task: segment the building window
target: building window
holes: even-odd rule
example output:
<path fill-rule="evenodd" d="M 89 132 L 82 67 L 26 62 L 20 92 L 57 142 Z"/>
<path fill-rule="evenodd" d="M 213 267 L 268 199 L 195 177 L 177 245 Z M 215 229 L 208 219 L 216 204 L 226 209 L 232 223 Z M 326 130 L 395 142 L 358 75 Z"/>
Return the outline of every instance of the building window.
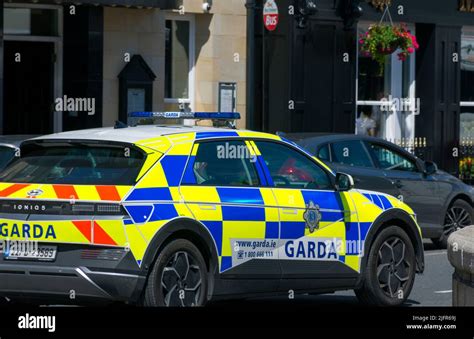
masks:
<path fill-rule="evenodd" d="M 46 8 L 28 8 L 6 7 L 4 10 L 4 34 L 9 35 L 23 35 L 46 36 L 59 36 L 58 27 L 59 18 L 58 10 Z"/>
<path fill-rule="evenodd" d="M 379 66 L 374 60 L 359 53 L 358 58 L 357 101 L 357 113 L 356 129 L 358 133 L 364 133 L 362 126 L 376 126 L 365 133 L 377 137 L 393 140 L 414 139 L 414 117 L 418 107 L 415 98 L 415 58 L 412 54 L 405 62 L 399 60 L 396 52 L 387 57 L 383 74 L 379 75 Z M 372 23 L 368 22 L 360 22 L 358 26 L 359 35 L 365 33 Z M 415 27 L 409 27 L 413 33 Z"/>
<path fill-rule="evenodd" d="M 460 117 L 461 123 L 460 136 L 462 142 L 466 142 L 468 138 L 470 143 L 474 137 L 474 85 L 473 87 L 474 79 L 474 27 L 464 27 L 461 40 L 461 119 Z"/>
<path fill-rule="evenodd" d="M 193 17 L 187 16 L 171 16 L 166 19 L 165 38 L 165 101 L 169 104 L 180 103 L 178 104 L 192 105 L 193 92 L 194 51 L 194 22 Z"/>

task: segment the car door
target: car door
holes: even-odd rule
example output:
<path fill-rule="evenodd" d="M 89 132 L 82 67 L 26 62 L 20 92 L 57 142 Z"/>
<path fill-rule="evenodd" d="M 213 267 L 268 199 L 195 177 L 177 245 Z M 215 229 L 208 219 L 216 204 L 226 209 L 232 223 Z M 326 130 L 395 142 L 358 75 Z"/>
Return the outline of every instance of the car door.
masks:
<path fill-rule="evenodd" d="M 351 240 L 357 241 L 359 236 L 357 217 L 354 206 L 349 194 L 335 192 L 332 174 L 314 159 L 287 144 L 271 141 L 258 140 L 254 142 L 269 183 L 272 187 L 279 208 L 280 218 L 280 230 L 279 255 L 282 271 L 282 280 L 281 289 L 309 289 L 317 287 L 322 278 L 349 276 L 355 272 L 348 267 L 359 262 L 357 250 L 353 251 L 346 246 L 346 241 Z"/>
<path fill-rule="evenodd" d="M 271 188 L 265 187 L 266 183 L 253 151 L 244 140 L 217 140 L 201 141 L 194 144 L 180 187 L 180 193 L 194 217 L 206 227 L 213 236 L 218 252 L 220 274 L 227 279 L 255 279 L 260 278 L 268 280 L 266 284 L 245 285 L 249 288 L 244 292 L 260 292 L 277 288 L 281 273 L 276 251 L 279 229 L 278 209 Z"/>
<path fill-rule="evenodd" d="M 435 225 L 439 224 L 439 213 L 443 213 L 442 205 L 442 201 L 437 193 L 439 188 L 436 180 L 431 176 L 426 176 L 418 167 L 415 159 L 387 145 L 375 142 L 367 142 L 368 147 L 378 165 L 384 172 L 388 179 L 390 179 L 398 190 L 398 197 L 412 208 L 417 215 L 420 225 Z"/>
<path fill-rule="evenodd" d="M 375 166 L 375 164 L 366 147 L 363 141 L 359 140 L 341 140 L 330 144 L 331 158 L 331 165 L 337 171 L 352 175 L 354 177 L 356 188 L 387 193 L 396 197 L 399 191 L 391 181 L 387 179 L 383 170 Z"/>

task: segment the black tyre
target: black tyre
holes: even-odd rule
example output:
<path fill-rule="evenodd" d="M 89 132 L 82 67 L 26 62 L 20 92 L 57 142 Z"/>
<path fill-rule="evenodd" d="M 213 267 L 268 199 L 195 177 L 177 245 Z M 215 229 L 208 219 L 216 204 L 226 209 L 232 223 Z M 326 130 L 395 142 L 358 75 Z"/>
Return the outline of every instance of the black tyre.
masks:
<path fill-rule="evenodd" d="M 407 299 L 413 287 L 416 271 L 416 260 L 414 246 L 407 234 L 399 227 L 395 226 L 391 226 L 384 229 L 378 234 L 369 251 L 361 288 L 354 290 L 360 302 L 365 304 L 377 306 L 398 306 L 403 304 Z"/>
<path fill-rule="evenodd" d="M 474 210 L 470 204 L 463 200 L 456 200 L 448 209 L 446 214 L 444 223 L 443 228 L 443 233 L 440 238 L 435 239 L 431 239 L 432 241 L 438 248 L 443 249 L 447 248 L 447 242 L 450 234 L 456 231 L 465 227 L 473 224 L 474 218 Z"/>
<path fill-rule="evenodd" d="M 207 289 L 208 285 L 207 276 L 207 268 L 203 256 L 195 245 L 189 241 L 184 239 L 179 239 L 171 242 L 162 250 L 155 262 L 146 286 L 143 301 L 144 306 L 159 307 L 184 307 L 201 306 L 205 305 L 207 298 Z"/>

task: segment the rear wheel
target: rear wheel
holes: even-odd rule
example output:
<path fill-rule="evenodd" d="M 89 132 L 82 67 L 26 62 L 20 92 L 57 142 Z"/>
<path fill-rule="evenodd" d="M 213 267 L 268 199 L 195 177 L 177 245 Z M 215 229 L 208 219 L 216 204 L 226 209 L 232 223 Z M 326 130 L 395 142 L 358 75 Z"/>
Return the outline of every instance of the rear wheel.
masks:
<path fill-rule="evenodd" d="M 361 302 L 365 304 L 380 306 L 398 306 L 404 303 L 407 299 L 412 289 L 416 272 L 415 268 L 416 262 L 415 251 L 412 242 L 406 233 L 400 227 L 392 226 L 381 231 L 370 248 L 366 265 L 363 277 L 362 287 L 354 291 Z"/>
<path fill-rule="evenodd" d="M 458 230 L 473 224 L 474 216 L 474 210 L 470 204 L 463 200 L 456 200 L 449 208 L 446 214 L 444 223 L 443 228 L 443 233 L 440 238 L 432 239 L 433 243 L 439 248 L 443 249 L 447 248 L 447 242 L 450 234 Z"/>
<path fill-rule="evenodd" d="M 171 242 L 163 249 L 156 260 L 147 282 L 144 297 L 144 306 L 184 307 L 202 306 L 206 303 L 207 295 L 207 268 L 203 256 L 195 245 L 189 241 L 184 239 L 179 239 Z"/>

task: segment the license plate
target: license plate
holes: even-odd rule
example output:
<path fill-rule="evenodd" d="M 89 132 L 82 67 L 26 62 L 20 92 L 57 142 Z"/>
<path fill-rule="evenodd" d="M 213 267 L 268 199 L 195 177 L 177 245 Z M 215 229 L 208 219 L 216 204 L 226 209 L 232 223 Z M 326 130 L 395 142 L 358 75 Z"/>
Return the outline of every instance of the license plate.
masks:
<path fill-rule="evenodd" d="M 56 257 L 57 251 L 57 246 L 40 245 L 32 248 L 23 248 L 22 249 L 20 245 L 18 249 L 12 248 L 4 252 L 4 258 L 7 260 L 23 260 L 46 261 L 54 261 Z"/>

